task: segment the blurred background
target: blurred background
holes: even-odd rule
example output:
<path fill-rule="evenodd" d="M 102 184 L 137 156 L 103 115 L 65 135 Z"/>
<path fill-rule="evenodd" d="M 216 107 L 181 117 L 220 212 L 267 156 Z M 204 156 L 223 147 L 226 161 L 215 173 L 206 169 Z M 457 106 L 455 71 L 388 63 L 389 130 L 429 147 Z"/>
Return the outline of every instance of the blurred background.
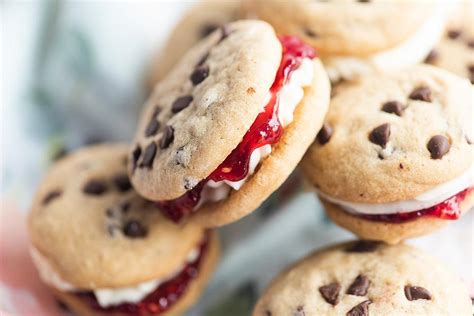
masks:
<path fill-rule="evenodd" d="M 60 312 L 52 298 L 39 282 L 28 255 L 24 218 L 37 183 L 52 162 L 68 152 L 84 145 L 106 141 L 127 141 L 132 137 L 140 107 L 147 94 L 145 80 L 152 59 L 167 38 L 168 34 L 181 15 L 192 5 L 194 1 L 35 1 L 4 0 L 0 2 L 1 16 L 1 109 L 0 202 L 0 315 L 3 311 L 13 315 L 49 315 Z M 259 293 L 281 269 L 312 250 L 340 240 L 354 238 L 350 234 L 335 226 L 326 219 L 315 196 L 303 190 L 299 178 L 296 174 L 263 205 L 261 210 L 239 222 L 221 230 L 224 241 L 224 255 L 218 270 L 201 301 L 188 315 L 248 315 Z M 417 239 L 411 242 L 431 252 L 460 273 L 468 284 L 472 285 L 474 272 L 472 253 L 474 230 L 474 215 L 471 211 L 466 217 L 429 236 Z"/>

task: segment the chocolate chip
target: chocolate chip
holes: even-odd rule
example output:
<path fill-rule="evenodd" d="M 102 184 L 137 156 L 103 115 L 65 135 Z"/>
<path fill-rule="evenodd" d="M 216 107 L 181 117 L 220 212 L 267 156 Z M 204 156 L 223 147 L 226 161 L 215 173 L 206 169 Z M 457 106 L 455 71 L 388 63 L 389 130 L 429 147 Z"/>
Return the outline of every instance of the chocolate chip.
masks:
<path fill-rule="evenodd" d="M 432 297 L 428 290 L 422 287 L 418 286 L 405 286 L 404 290 L 406 298 L 410 301 L 422 299 L 427 300 L 431 300 Z"/>
<path fill-rule="evenodd" d="M 364 253 L 371 252 L 375 251 L 378 246 L 380 243 L 376 241 L 362 240 L 360 240 L 350 245 L 345 251 L 351 253 Z"/>
<path fill-rule="evenodd" d="M 369 279 L 365 276 L 363 275 L 359 275 L 350 286 L 346 293 L 352 295 L 361 296 L 365 296 L 367 293 L 370 283 Z"/>
<path fill-rule="evenodd" d="M 333 133 L 333 128 L 328 123 L 324 123 L 320 131 L 318 132 L 317 137 L 318 142 L 322 145 L 326 144 L 330 139 Z"/>
<path fill-rule="evenodd" d="M 389 141 L 390 135 L 390 124 L 386 123 L 385 123 L 373 129 L 369 135 L 369 139 L 371 142 L 380 146 L 383 148 L 385 148 L 388 141 Z"/>
<path fill-rule="evenodd" d="M 369 304 L 373 303 L 372 302 L 371 300 L 366 300 L 355 306 L 349 311 L 347 312 L 346 316 L 368 316 L 369 314 Z"/>
<path fill-rule="evenodd" d="M 474 39 L 471 39 L 466 42 L 466 43 L 469 48 L 474 48 Z"/>
<path fill-rule="evenodd" d="M 141 155 L 142 151 L 141 147 L 138 144 L 134 150 L 133 149 L 132 156 L 132 162 L 133 160 L 132 171 L 134 171 L 136 169 L 137 165 L 137 163 Z"/>
<path fill-rule="evenodd" d="M 265 313 L 266 316 L 272 316 L 272 312 L 270 310 L 266 310 Z"/>
<path fill-rule="evenodd" d="M 382 111 L 393 114 L 395 114 L 398 116 L 402 116 L 402 115 L 404 108 L 403 104 L 397 101 L 389 101 L 385 103 L 384 103 L 382 107 Z"/>
<path fill-rule="evenodd" d="M 45 205 L 49 204 L 51 202 L 61 196 L 62 192 L 63 191 L 57 190 L 56 190 L 49 192 L 43 199 L 42 204 Z"/>
<path fill-rule="evenodd" d="M 296 312 L 295 311 L 294 316 L 305 316 L 305 312 L 304 311 L 303 306 L 298 306 Z"/>
<path fill-rule="evenodd" d="M 90 195 L 100 195 L 106 192 L 107 191 L 107 187 L 105 183 L 105 182 L 98 180 L 90 180 L 90 181 L 86 183 L 86 184 L 83 188 L 83 192 Z"/>
<path fill-rule="evenodd" d="M 339 301 L 339 293 L 341 289 L 340 283 L 334 282 L 327 285 L 321 286 L 319 289 L 319 291 L 322 296 L 325 300 L 326 302 L 332 305 L 337 305 Z"/>
<path fill-rule="evenodd" d="M 207 78 L 209 74 L 209 67 L 207 66 L 198 66 L 193 72 L 190 77 L 192 83 L 195 85 L 199 84 Z M 192 101 L 192 96 L 191 99 Z"/>
<path fill-rule="evenodd" d="M 209 52 L 207 53 L 201 57 L 201 58 L 196 65 L 196 67 L 198 67 L 204 64 L 208 58 L 209 56 Z"/>
<path fill-rule="evenodd" d="M 450 148 L 450 144 L 448 138 L 442 135 L 434 135 L 429 141 L 427 145 L 428 150 L 431 154 L 431 158 L 434 159 L 440 159 L 448 152 Z"/>
<path fill-rule="evenodd" d="M 172 111 L 173 113 L 177 113 L 189 106 L 189 104 L 193 101 L 193 97 L 190 95 L 185 95 L 187 96 L 182 96 L 178 98 L 173 102 L 172 107 Z"/>
<path fill-rule="evenodd" d="M 450 39 L 455 39 L 459 38 L 462 33 L 462 31 L 458 29 L 451 29 L 450 31 L 449 29 L 447 34 Z"/>
<path fill-rule="evenodd" d="M 156 119 L 155 117 L 152 117 L 149 123 L 146 128 L 145 132 L 145 136 L 148 137 L 156 135 L 157 131 L 159 130 L 160 124 Z"/>
<path fill-rule="evenodd" d="M 201 27 L 199 34 L 200 33 L 200 38 L 204 38 L 206 37 L 214 31 L 219 28 L 219 25 L 213 24 L 207 24 Z"/>
<path fill-rule="evenodd" d="M 400 162 L 399 167 L 400 169 L 404 169 L 404 165 L 401 163 Z"/>
<path fill-rule="evenodd" d="M 371 1 L 369 0 L 358 0 L 359 3 L 368 3 Z"/>
<path fill-rule="evenodd" d="M 167 148 L 173 142 L 174 138 L 174 128 L 171 126 L 166 126 L 163 133 L 162 137 L 160 140 L 160 148 L 163 149 Z"/>
<path fill-rule="evenodd" d="M 314 38 L 318 37 L 316 32 L 315 32 L 312 30 L 308 28 L 306 28 L 305 27 L 304 32 L 308 37 Z"/>
<path fill-rule="evenodd" d="M 113 178 L 113 181 L 115 185 L 120 192 L 124 192 L 129 191 L 132 187 L 129 179 L 127 175 L 125 174 L 120 174 L 122 175 L 118 175 Z"/>
<path fill-rule="evenodd" d="M 157 148 L 156 144 L 153 142 L 152 142 L 145 148 L 142 160 L 139 166 L 139 167 L 144 168 L 142 167 L 150 168 L 152 167 L 154 159 L 156 154 Z"/>
<path fill-rule="evenodd" d="M 139 221 L 135 220 L 130 220 L 124 225 L 123 229 L 123 233 L 127 236 L 133 238 L 142 238 L 146 236 L 147 234 L 147 230 Z"/>
<path fill-rule="evenodd" d="M 431 92 L 430 88 L 425 86 L 420 86 L 422 87 L 417 87 L 417 88 L 413 90 L 409 96 L 410 99 L 415 100 L 423 101 L 427 102 L 431 102 Z"/>

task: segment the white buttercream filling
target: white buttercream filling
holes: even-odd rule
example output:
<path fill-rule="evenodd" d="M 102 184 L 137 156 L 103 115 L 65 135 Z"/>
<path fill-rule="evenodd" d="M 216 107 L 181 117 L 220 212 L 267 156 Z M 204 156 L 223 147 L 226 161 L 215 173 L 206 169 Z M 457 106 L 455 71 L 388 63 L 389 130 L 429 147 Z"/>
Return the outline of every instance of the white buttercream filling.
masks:
<path fill-rule="evenodd" d="M 365 57 L 353 57 L 339 56 L 324 58 L 323 61 L 328 75 L 332 82 L 336 82 L 342 79 L 350 80 L 356 77 L 370 73 L 377 70 L 389 71 L 411 66 L 422 62 L 439 40 L 443 34 L 446 14 L 444 6 L 440 2 L 431 17 L 409 38 L 400 44 L 390 49 Z"/>
<path fill-rule="evenodd" d="M 279 100 L 277 114 L 280 122 L 283 128 L 289 125 L 293 120 L 294 111 L 304 97 L 304 88 L 312 84 L 314 73 L 314 66 L 311 58 L 304 58 L 298 68 L 294 70 L 288 82 L 283 86 L 279 92 Z M 249 169 L 246 177 L 238 181 L 231 181 L 225 180 L 216 182 L 212 180 L 207 181 L 203 188 L 199 203 L 195 206 L 195 210 L 205 203 L 210 202 L 216 202 L 225 199 L 229 194 L 231 189 L 238 190 L 242 187 L 251 175 L 254 174 L 256 167 L 271 153 L 272 149 L 271 145 L 267 144 L 254 150 L 251 154 L 249 162 Z M 267 99 L 268 100 L 271 98 L 270 92 Z"/>
<path fill-rule="evenodd" d="M 375 204 L 349 202 L 331 197 L 319 191 L 318 192 L 324 199 L 340 206 L 345 210 L 351 213 L 373 215 L 386 214 L 407 213 L 422 210 L 436 205 L 446 200 L 464 190 L 473 186 L 474 186 L 474 163 L 468 170 L 461 175 L 451 180 L 436 186 L 411 200 L 408 200 L 396 202 Z"/>
<path fill-rule="evenodd" d="M 100 306 L 104 308 L 114 305 L 118 305 L 124 303 L 136 304 L 142 300 L 156 289 L 161 284 L 173 278 L 183 270 L 186 264 L 191 263 L 197 259 L 200 254 L 200 250 L 196 246 L 188 255 L 184 263 L 181 265 L 172 273 L 165 278 L 152 280 L 140 283 L 131 287 L 117 288 L 108 288 L 94 289 L 92 290 Z M 81 290 L 63 279 L 52 267 L 45 257 L 35 248 L 31 246 L 30 251 L 34 263 L 39 272 L 41 279 L 46 283 L 62 291 L 72 292 Z"/>

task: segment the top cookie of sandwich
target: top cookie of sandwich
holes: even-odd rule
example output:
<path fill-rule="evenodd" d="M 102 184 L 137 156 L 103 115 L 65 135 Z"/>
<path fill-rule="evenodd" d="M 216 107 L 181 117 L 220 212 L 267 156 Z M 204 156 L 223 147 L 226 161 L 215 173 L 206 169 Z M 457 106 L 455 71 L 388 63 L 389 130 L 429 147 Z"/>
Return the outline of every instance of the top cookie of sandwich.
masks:
<path fill-rule="evenodd" d="M 403 42 L 416 32 L 419 28 L 433 13 L 436 1 L 431 2 L 386 0 L 374 0 L 370 1 L 354 0 L 326 1 L 302 0 L 246 0 L 245 5 L 246 10 L 273 25 L 278 33 L 292 35 L 298 35 L 308 43 L 318 48 L 322 56 L 335 55 L 342 55 L 363 56 L 394 47 Z"/>
<path fill-rule="evenodd" d="M 175 27 L 169 36 L 164 47 L 156 58 L 154 59 L 152 68 L 150 73 L 149 84 L 152 87 L 165 76 L 187 51 L 201 40 L 220 27 L 230 22 L 235 21 L 242 17 L 241 6 L 240 0 L 228 0 L 224 1 L 218 0 L 205 0 L 199 2 L 184 15 L 180 21 Z"/>
<path fill-rule="evenodd" d="M 100 145 L 81 150 L 61 160 L 49 171 L 35 196 L 29 218 L 29 230 L 34 250 L 38 252 L 61 278 L 78 289 L 125 287 L 135 284 L 167 276 L 175 271 L 204 237 L 204 229 L 192 224 L 179 226 L 164 218 L 154 205 L 138 196 L 128 181 L 126 161 L 129 146 L 121 145 Z"/>
<path fill-rule="evenodd" d="M 130 157 L 129 168 L 134 187 L 145 197 L 156 200 L 165 200 L 179 197 L 216 169 L 239 143 L 262 109 L 268 92 L 273 82 L 281 60 L 282 47 L 271 26 L 262 21 L 240 21 L 225 26 L 215 31 L 187 53 L 179 63 L 156 87 L 146 104 L 141 117 Z"/>
<path fill-rule="evenodd" d="M 443 68 L 456 74 L 468 78 L 474 85 L 474 2 L 470 1 L 465 3 L 457 9 L 449 20 L 446 31 L 442 39 L 431 52 L 426 59 L 427 63 Z"/>
<path fill-rule="evenodd" d="M 467 80 L 435 67 L 421 65 L 398 72 L 368 76 L 340 90 L 332 100 L 326 122 L 317 139 L 305 156 L 302 166 L 306 175 L 314 186 L 323 193 L 335 198 L 352 202 L 383 203 L 415 198 L 438 184 L 444 183 L 462 174 L 472 166 L 474 150 L 472 143 L 473 127 L 472 109 L 473 89 Z"/>
<path fill-rule="evenodd" d="M 320 250 L 306 257 L 290 267 L 273 281 L 257 303 L 253 313 L 254 316 L 291 315 L 297 316 L 312 315 L 350 316 L 389 315 L 461 315 L 466 316 L 470 315 L 471 307 L 468 290 L 461 280 L 436 260 L 418 249 L 402 244 L 393 246 L 367 241 L 354 241 L 340 244 Z"/>

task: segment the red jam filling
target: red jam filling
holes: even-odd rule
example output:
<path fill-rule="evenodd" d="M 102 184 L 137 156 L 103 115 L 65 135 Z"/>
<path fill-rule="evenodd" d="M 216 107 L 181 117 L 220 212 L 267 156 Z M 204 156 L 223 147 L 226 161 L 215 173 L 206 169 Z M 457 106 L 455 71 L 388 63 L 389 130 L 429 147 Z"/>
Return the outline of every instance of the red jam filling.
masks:
<path fill-rule="evenodd" d="M 160 284 L 153 292 L 137 303 L 125 303 L 104 308 L 100 306 L 93 292 L 92 291 L 82 292 L 76 294 L 81 300 L 91 308 L 102 313 L 137 315 L 143 316 L 146 315 L 157 315 L 166 311 L 174 305 L 181 297 L 185 293 L 193 279 L 197 277 L 202 259 L 208 247 L 209 235 L 207 232 L 199 246 L 199 256 L 193 262 L 187 263 L 183 269 L 175 277 Z"/>
<path fill-rule="evenodd" d="M 250 158 L 253 151 L 268 144 L 272 145 L 278 142 L 282 136 L 283 130 L 278 118 L 279 93 L 282 88 L 289 80 L 293 72 L 300 67 L 301 63 L 304 58 L 308 58 L 312 59 L 316 57 L 316 53 L 314 49 L 302 42 L 299 38 L 292 36 L 280 36 L 279 39 L 282 45 L 282 60 L 276 75 L 275 81 L 270 89 L 271 96 L 263 111 L 258 115 L 255 121 L 245 135 L 240 143 L 220 165 L 216 170 L 212 172 L 209 176 L 192 189 L 177 199 L 164 201 L 158 201 L 157 204 L 165 215 L 177 223 L 184 217 L 193 211 L 200 201 L 201 193 L 206 183 L 211 179 L 216 182 L 226 180 L 235 182 L 243 179 L 248 175 Z"/>
<path fill-rule="evenodd" d="M 461 214 L 461 209 L 460 204 L 474 188 L 473 186 L 464 190 L 442 202 L 438 204 L 428 208 L 417 211 L 404 213 L 388 214 L 374 215 L 358 214 L 357 216 L 368 220 L 384 222 L 399 223 L 407 222 L 423 216 L 430 216 L 437 217 L 441 219 L 451 220 L 455 220 L 459 218 Z"/>

